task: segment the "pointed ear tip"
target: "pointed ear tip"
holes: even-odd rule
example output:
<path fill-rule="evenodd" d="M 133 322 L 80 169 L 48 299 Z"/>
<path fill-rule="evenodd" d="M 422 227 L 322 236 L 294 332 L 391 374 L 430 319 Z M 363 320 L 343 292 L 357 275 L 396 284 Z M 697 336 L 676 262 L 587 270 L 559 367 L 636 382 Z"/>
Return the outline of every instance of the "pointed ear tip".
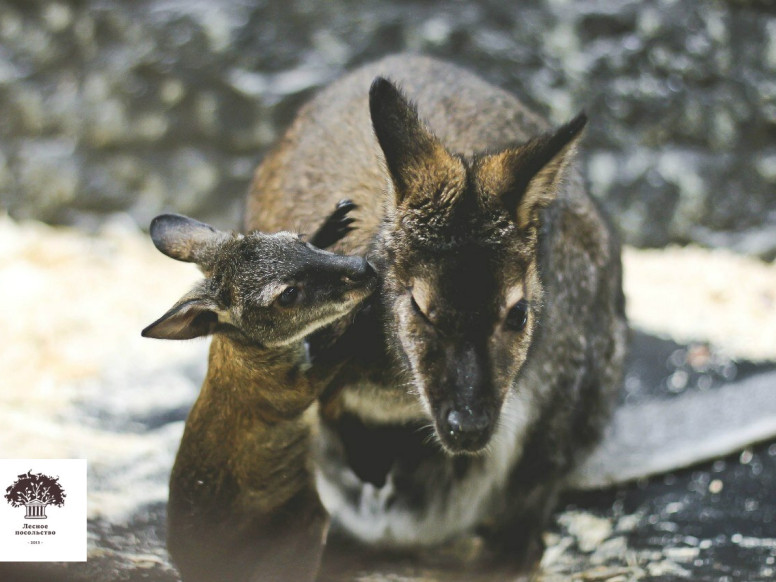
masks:
<path fill-rule="evenodd" d="M 381 76 L 377 76 L 373 81 L 370 87 L 369 97 L 370 108 L 374 114 L 375 108 L 381 108 L 398 102 L 407 101 L 398 86 L 393 81 Z"/>
<path fill-rule="evenodd" d="M 589 120 L 588 116 L 584 110 L 582 110 L 568 123 L 573 129 L 575 133 L 585 128 Z"/>
<path fill-rule="evenodd" d="M 158 334 L 158 328 L 160 323 L 166 319 L 169 314 L 169 310 L 166 314 L 161 317 L 146 326 L 141 332 L 141 337 L 147 338 L 160 339 L 164 339 L 164 337 Z"/>
<path fill-rule="evenodd" d="M 370 88 L 370 98 L 390 88 L 395 88 L 389 80 L 382 76 L 377 76 L 372 82 Z"/>

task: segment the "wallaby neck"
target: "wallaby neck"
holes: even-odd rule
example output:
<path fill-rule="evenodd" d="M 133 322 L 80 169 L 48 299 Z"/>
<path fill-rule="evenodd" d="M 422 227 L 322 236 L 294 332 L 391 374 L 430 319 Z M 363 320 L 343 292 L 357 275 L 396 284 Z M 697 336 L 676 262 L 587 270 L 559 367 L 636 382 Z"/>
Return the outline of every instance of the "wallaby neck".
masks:
<path fill-rule="evenodd" d="M 173 472 L 171 487 L 171 500 L 181 490 L 191 497 L 191 484 L 200 481 L 207 484 L 202 494 L 217 500 L 228 482 L 233 482 L 243 492 L 256 490 L 281 491 L 285 497 L 292 496 L 309 481 L 304 471 L 274 472 L 266 468 L 280 466 L 290 458 L 297 458 L 291 452 L 299 448 L 305 449 L 310 427 L 303 416 L 317 397 L 301 368 L 304 361 L 303 345 L 268 349 L 239 342 L 216 334 L 211 343 L 208 372 L 198 398 L 189 414 Z"/>
<path fill-rule="evenodd" d="M 254 344 L 244 343 L 222 335 L 215 335 L 211 343 L 208 370 L 199 400 L 213 403 L 231 419 L 257 417 L 268 424 L 295 418 L 313 402 L 314 396 L 304 373 L 306 359 L 304 346 L 301 342 L 277 348 L 268 348 Z"/>
<path fill-rule="evenodd" d="M 328 517 L 319 502 L 308 463 L 310 427 L 305 414 L 317 396 L 304 372 L 305 356 L 303 344 L 271 349 L 245 344 L 217 334 L 211 344 L 208 372 L 200 394 L 188 418 L 171 476 L 168 510 L 169 550 L 187 582 L 207 582 L 215 580 L 312 580 L 319 564 Z"/>

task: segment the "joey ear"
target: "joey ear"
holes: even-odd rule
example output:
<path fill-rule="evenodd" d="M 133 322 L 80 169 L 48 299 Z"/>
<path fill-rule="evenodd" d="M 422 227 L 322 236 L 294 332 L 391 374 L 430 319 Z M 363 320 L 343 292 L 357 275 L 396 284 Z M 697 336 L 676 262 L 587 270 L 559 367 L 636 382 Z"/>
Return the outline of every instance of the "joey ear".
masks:
<path fill-rule="evenodd" d="M 144 337 L 160 339 L 181 340 L 190 339 L 210 335 L 215 331 L 219 324 L 219 313 L 214 303 L 208 299 L 195 297 L 185 296 L 160 318 L 145 328 L 140 334 Z"/>
<path fill-rule="evenodd" d="M 386 164 L 396 189 L 396 203 L 400 204 L 406 197 L 412 185 L 423 169 L 445 161 L 450 157 L 436 137 L 426 128 L 419 118 L 416 109 L 391 82 L 382 77 L 377 77 L 370 86 L 369 99 L 370 112 L 374 131 L 385 158 Z"/>
<path fill-rule="evenodd" d="M 502 200 L 521 228 L 527 227 L 537 209 L 547 206 L 554 200 L 565 169 L 574 156 L 584 128 L 587 123 L 587 117 L 584 112 L 553 132 L 536 137 L 518 148 L 494 155 L 486 164 L 491 170 L 495 166 L 502 175 L 497 180 L 502 185 L 498 188 L 502 194 Z"/>
<path fill-rule="evenodd" d="M 171 258 L 182 261 L 195 263 L 199 265 L 206 265 L 212 261 L 218 245 L 231 237 L 230 233 L 219 231 L 206 224 L 185 216 L 176 214 L 163 214 L 154 218 L 150 226 L 150 234 L 157 249 Z"/>

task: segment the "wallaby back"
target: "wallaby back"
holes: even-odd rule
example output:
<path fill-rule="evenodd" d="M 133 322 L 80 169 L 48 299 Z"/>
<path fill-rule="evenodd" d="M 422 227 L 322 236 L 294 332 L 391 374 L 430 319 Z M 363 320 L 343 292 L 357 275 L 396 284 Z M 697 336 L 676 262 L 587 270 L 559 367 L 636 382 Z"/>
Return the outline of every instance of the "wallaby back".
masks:
<path fill-rule="evenodd" d="M 438 61 L 420 56 L 402 55 L 387 58 L 357 70 L 323 90 L 303 108 L 276 150 L 270 154 L 258 168 L 247 202 L 245 227 L 275 231 L 292 225 L 304 233 L 315 227 L 322 208 L 328 208 L 342 197 L 350 199 L 359 207 L 359 229 L 341 242 L 338 248 L 347 252 L 365 253 L 382 220 L 388 180 L 383 153 L 374 135 L 367 97 L 369 88 L 375 78 L 382 75 L 397 83 L 417 104 L 419 114 L 433 132 L 451 151 L 467 155 L 483 151 L 495 151 L 525 140 L 548 129 L 549 125 L 522 105 L 516 97 L 485 82 L 471 73 Z"/>

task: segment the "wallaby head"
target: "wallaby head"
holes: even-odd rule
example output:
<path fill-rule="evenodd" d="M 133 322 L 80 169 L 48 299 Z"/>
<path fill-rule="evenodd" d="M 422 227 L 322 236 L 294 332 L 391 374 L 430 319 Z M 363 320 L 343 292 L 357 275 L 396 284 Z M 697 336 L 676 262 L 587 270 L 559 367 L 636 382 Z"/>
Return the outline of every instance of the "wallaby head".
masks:
<path fill-rule="evenodd" d="M 373 126 L 390 178 L 386 217 L 376 245 L 392 346 L 410 370 L 413 383 L 444 447 L 453 454 L 482 451 L 495 430 L 506 395 L 513 385 L 528 354 L 541 311 L 542 289 L 537 266 L 539 212 L 554 200 L 587 119 L 583 113 L 557 130 L 500 151 L 465 157 L 448 151 L 419 118 L 416 109 L 391 82 L 377 77 L 370 90 L 370 109 Z"/>
<path fill-rule="evenodd" d="M 206 277 L 160 318 L 143 330 L 142 336 L 163 339 L 189 339 L 222 332 L 237 339 L 272 348 L 290 344 L 343 316 L 373 291 L 377 281 L 375 271 L 362 257 L 338 255 L 316 248 L 297 235 L 287 232 L 268 234 L 253 232 L 245 235 L 218 231 L 210 226 L 184 216 L 165 214 L 154 219 L 149 230 L 154 243 L 161 252 L 174 259 L 197 264 Z"/>

